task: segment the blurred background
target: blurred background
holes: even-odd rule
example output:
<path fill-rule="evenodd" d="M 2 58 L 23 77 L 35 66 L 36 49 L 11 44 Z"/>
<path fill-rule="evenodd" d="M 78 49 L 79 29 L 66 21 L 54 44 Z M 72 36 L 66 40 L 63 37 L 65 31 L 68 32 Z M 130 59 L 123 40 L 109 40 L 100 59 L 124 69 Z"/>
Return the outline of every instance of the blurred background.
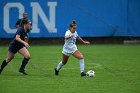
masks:
<path fill-rule="evenodd" d="M 69 26 L 73 19 L 75 19 L 77 23 L 77 30 L 78 34 L 86 40 L 88 40 L 92 42 L 90 43 L 101 44 L 122 44 L 127 43 L 136 44 L 140 43 L 140 28 L 139 30 L 140 22 L 140 0 L 0 0 L 0 45 L 7 45 L 14 36 L 14 35 L 17 30 L 14 26 L 16 22 L 20 17 L 21 19 L 24 12 L 28 13 L 28 17 L 32 22 L 33 28 L 30 33 L 30 43 L 33 44 L 63 44 L 64 42 L 64 35 Z"/>

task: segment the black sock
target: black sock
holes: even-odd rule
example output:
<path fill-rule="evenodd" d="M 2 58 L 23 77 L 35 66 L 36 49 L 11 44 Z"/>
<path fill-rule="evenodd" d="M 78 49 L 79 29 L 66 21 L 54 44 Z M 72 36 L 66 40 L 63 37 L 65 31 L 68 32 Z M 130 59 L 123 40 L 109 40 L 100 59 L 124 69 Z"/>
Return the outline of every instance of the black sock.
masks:
<path fill-rule="evenodd" d="M 29 60 L 30 59 L 24 58 L 22 62 L 22 64 L 20 68 L 20 70 L 24 70 L 26 65 L 27 65 L 27 64 Z"/>
<path fill-rule="evenodd" d="M 8 61 L 7 63 L 5 59 L 1 65 L 0 71 L 1 69 L 1 72 L 4 68 L 8 63 Z"/>

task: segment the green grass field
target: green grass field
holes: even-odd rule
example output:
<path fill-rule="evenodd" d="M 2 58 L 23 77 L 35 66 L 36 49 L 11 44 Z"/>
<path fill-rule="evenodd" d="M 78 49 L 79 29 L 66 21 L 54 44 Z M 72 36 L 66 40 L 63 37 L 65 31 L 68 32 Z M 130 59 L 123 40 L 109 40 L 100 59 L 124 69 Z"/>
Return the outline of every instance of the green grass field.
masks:
<path fill-rule="evenodd" d="M 83 53 L 85 60 L 85 69 L 86 71 L 90 70 L 94 70 L 96 73 L 95 72 L 96 78 L 80 77 L 79 62 L 75 57 L 71 56 L 67 64 L 61 70 L 59 76 L 55 76 L 54 73 L 54 69 L 57 65 L 61 59 L 61 57 L 62 45 L 56 46 L 52 45 L 54 46 L 48 45 L 50 46 L 31 46 L 29 49 L 31 55 L 31 59 L 29 64 L 28 64 L 26 69 L 29 75 L 28 76 L 24 76 L 18 72 L 22 59 L 22 57 L 20 54 L 16 54 L 15 59 L 11 61 L 8 65 L 4 70 L 0 76 L 0 93 L 140 93 L 140 45 L 86 45 L 88 46 L 82 45 L 78 45 L 78 49 Z M 2 62 L 6 55 L 8 47 L 2 46 L 0 48 L 0 63 Z"/>

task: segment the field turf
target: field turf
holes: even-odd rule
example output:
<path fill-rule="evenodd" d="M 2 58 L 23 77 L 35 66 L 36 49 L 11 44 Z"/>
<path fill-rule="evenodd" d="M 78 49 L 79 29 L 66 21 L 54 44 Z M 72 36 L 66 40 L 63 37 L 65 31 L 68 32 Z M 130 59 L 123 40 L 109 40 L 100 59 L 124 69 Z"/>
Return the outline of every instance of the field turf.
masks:
<path fill-rule="evenodd" d="M 61 70 L 59 74 L 59 76 L 55 76 L 54 73 L 54 69 L 57 65 L 61 59 L 61 57 L 62 45 L 54 46 L 56 45 L 50 45 L 46 46 L 31 46 L 29 49 L 31 55 L 31 59 L 26 69 L 29 75 L 25 76 L 19 73 L 18 70 L 21 64 L 22 59 L 21 55 L 17 53 L 14 59 L 9 63 L 0 76 L 0 93 L 140 93 L 140 45 L 86 45 L 78 45 L 78 49 L 83 53 L 85 61 L 85 71 L 92 70 L 93 70 L 97 73 L 95 73 L 95 78 L 83 77 L 80 76 L 79 63 L 77 59 L 72 56 L 70 58 L 68 62 Z M 8 47 L 4 46 L 0 46 L 0 64 L 2 63 L 3 59 L 5 59 L 7 52 Z"/>

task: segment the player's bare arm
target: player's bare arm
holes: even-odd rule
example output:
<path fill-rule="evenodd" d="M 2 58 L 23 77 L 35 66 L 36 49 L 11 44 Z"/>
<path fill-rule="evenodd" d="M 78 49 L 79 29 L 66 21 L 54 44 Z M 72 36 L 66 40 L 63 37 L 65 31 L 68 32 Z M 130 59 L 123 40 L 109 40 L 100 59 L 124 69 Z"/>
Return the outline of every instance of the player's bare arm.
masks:
<path fill-rule="evenodd" d="M 16 40 L 20 42 L 26 46 L 24 47 L 29 47 L 29 44 L 27 42 L 20 39 L 20 35 L 16 35 Z"/>
<path fill-rule="evenodd" d="M 89 41 L 85 41 L 79 36 L 77 36 L 77 38 L 81 43 L 86 44 L 90 44 L 90 42 Z"/>
<path fill-rule="evenodd" d="M 66 39 L 68 39 L 74 36 L 74 34 L 70 35 L 65 36 Z"/>

